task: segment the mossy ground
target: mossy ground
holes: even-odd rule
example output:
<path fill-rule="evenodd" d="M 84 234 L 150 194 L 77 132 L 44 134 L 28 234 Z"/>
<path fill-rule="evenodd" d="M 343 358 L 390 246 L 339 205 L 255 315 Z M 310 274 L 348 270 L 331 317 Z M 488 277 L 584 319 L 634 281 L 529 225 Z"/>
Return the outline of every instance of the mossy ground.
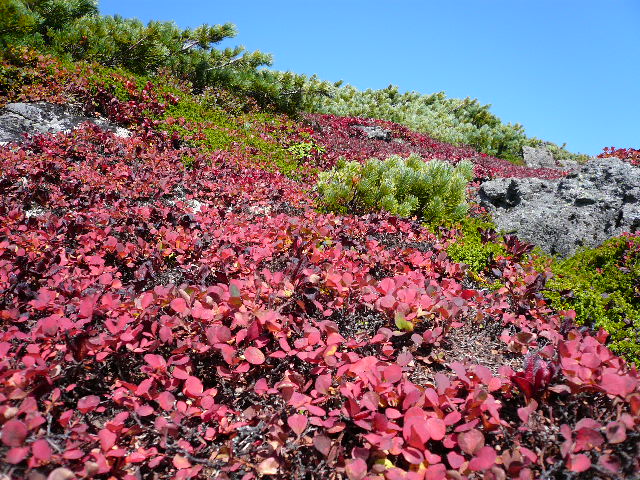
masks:
<path fill-rule="evenodd" d="M 554 277 L 548 282 L 545 294 L 556 310 L 572 309 L 576 311 L 578 323 L 596 329 L 602 328 L 610 334 L 610 349 L 640 366 L 640 237 L 623 236 L 609 240 L 599 247 L 591 249 L 584 249 L 568 259 L 554 261 L 551 266 Z"/>

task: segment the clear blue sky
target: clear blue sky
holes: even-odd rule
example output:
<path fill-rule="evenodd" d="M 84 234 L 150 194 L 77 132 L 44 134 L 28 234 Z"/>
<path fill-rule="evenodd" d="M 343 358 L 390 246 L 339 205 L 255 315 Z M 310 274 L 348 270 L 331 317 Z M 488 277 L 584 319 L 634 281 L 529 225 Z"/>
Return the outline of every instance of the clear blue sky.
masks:
<path fill-rule="evenodd" d="M 528 135 L 566 145 L 573 151 L 597 155 L 605 146 L 640 148 L 640 0 L 340 0 L 273 0 L 253 1 L 231 0 L 100 0 L 101 12 L 148 20 L 172 20 L 182 27 L 231 22 L 238 26 L 238 37 L 221 45 L 239 45 L 273 54 L 276 69 L 312 74 L 331 81 L 342 80 L 362 89 L 398 85 L 402 91 L 414 90 L 423 93 L 445 91 L 451 97 L 473 97 L 492 105 L 492 111 L 504 121 L 523 124 Z"/>

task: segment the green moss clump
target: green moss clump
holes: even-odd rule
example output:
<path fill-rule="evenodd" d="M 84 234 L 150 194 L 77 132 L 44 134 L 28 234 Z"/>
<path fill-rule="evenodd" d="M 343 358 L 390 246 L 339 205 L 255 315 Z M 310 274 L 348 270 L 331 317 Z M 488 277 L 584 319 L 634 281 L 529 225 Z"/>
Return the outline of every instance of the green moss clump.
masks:
<path fill-rule="evenodd" d="M 572 257 L 552 264 L 553 278 L 548 282 L 545 296 L 550 299 L 554 308 L 558 310 L 572 309 L 576 311 L 578 324 L 597 329 L 604 328 L 610 335 L 610 345 L 611 350 L 640 366 L 640 237 L 623 236 L 609 240 L 599 247 L 592 249 L 584 249 Z"/>
<path fill-rule="evenodd" d="M 485 272 L 496 256 L 505 254 L 505 249 L 501 237 L 492 241 L 483 238 L 482 231 L 495 231 L 496 228 L 494 224 L 488 220 L 474 217 L 467 217 L 455 226 L 459 234 L 456 239 L 447 249 L 448 255 L 456 262 L 466 264 L 471 272 L 478 274 Z"/>

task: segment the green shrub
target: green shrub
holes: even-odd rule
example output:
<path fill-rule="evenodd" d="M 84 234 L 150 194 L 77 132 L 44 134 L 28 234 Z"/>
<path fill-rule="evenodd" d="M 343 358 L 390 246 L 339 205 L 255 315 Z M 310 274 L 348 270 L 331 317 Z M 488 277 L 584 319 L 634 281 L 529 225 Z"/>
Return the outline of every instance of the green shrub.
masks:
<path fill-rule="evenodd" d="M 501 236 L 497 236 L 494 241 L 483 239 L 481 231 L 496 230 L 495 225 L 488 221 L 472 217 L 465 217 L 456 227 L 459 233 L 455 242 L 447 247 L 447 252 L 454 262 L 468 264 L 469 270 L 477 274 L 484 272 L 490 265 L 494 257 L 505 254 L 504 243 Z"/>
<path fill-rule="evenodd" d="M 610 348 L 615 352 L 640 366 L 640 237 L 622 237 L 611 239 L 598 248 L 583 250 L 567 260 L 554 262 L 551 267 L 555 277 L 548 282 L 545 296 L 551 300 L 553 307 L 559 310 L 572 309 L 576 311 L 578 323 L 595 329 L 604 328 L 610 335 Z"/>
<path fill-rule="evenodd" d="M 297 160 L 302 160 L 311 157 L 315 154 L 320 154 L 325 152 L 325 148 L 323 146 L 319 145 L 312 141 L 307 142 L 303 142 L 295 143 L 289 146 L 286 150 Z"/>
<path fill-rule="evenodd" d="M 445 161 L 435 160 L 425 162 L 416 154 L 404 159 L 398 156 L 393 156 L 383 161 L 372 159 L 363 164 L 354 161 L 348 162 L 341 160 L 334 169 L 319 174 L 318 189 L 322 206 L 329 210 L 356 213 L 384 210 L 396 215 L 407 217 L 415 215 L 429 223 L 438 223 L 458 220 L 464 217 L 469 209 L 466 199 L 466 185 L 473 177 L 473 165 L 467 161 L 460 162 L 454 167 Z"/>

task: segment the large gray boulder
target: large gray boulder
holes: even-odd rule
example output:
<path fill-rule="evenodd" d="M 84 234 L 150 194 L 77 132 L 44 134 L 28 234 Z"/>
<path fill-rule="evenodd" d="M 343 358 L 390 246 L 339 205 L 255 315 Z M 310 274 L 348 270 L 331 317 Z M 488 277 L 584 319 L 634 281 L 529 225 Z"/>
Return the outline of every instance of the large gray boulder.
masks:
<path fill-rule="evenodd" d="M 129 132 L 125 129 L 117 126 L 105 119 L 97 117 L 89 117 L 84 115 L 76 109 L 68 106 L 43 102 L 33 103 L 10 103 L 0 110 L 0 143 L 23 141 L 25 133 L 29 134 L 56 133 L 64 131 L 69 131 L 76 128 L 83 123 L 90 122 L 124 137 L 129 136 Z"/>
<path fill-rule="evenodd" d="M 539 246 L 548 253 L 563 257 L 571 255 L 581 246 L 593 247 L 624 232 L 634 232 L 640 229 L 640 169 L 616 158 L 595 159 L 584 165 L 577 172 L 556 180 L 545 180 L 534 178 L 517 179 L 509 178 L 497 179 L 483 183 L 478 194 L 481 205 L 487 207 L 499 228 L 504 231 L 517 233 L 518 237 Z"/>

